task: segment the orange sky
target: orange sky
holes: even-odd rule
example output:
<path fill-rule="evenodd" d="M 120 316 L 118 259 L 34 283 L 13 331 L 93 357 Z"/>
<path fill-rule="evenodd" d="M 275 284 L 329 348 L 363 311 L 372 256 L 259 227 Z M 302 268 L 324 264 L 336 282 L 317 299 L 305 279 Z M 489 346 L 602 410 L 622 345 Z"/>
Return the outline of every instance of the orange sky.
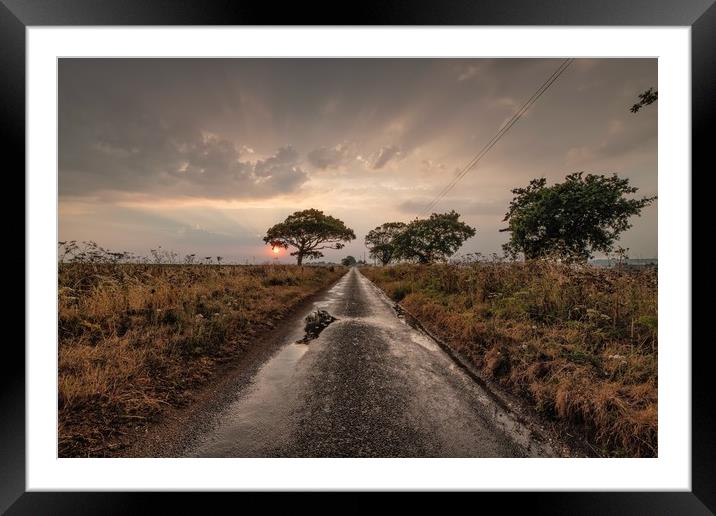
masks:
<path fill-rule="evenodd" d="M 342 250 L 327 253 L 327 259 L 336 261 L 349 253 L 362 258 L 364 233 L 383 222 L 413 219 L 500 128 L 558 66 L 561 60 L 547 59 L 195 59 L 61 59 L 59 87 L 59 140 L 60 240 L 94 240 L 105 247 L 145 254 L 154 246 L 241 262 L 271 259 L 273 254 L 261 239 L 267 228 L 298 209 L 319 208 L 341 219 L 354 229 L 359 239 Z M 657 86 L 657 61 L 652 59 L 578 60 L 434 210 L 457 210 L 478 232 L 459 252 L 498 252 L 507 235 L 499 231 L 513 188 L 526 185 L 531 178 L 546 176 L 551 183 L 572 172 L 615 173 L 630 179 L 642 195 L 657 195 L 657 103 L 635 114 L 628 112 L 640 91 Z M 621 240 L 633 258 L 657 256 L 657 203 L 647 208 Z"/>

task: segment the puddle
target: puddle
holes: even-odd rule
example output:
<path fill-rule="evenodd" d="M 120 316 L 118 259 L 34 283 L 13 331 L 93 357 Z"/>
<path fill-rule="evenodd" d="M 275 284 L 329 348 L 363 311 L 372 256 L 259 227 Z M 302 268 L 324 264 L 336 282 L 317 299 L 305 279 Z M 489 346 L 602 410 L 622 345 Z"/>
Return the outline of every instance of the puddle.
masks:
<path fill-rule="evenodd" d="M 303 338 L 297 341 L 297 343 L 304 343 L 306 344 L 319 336 L 322 331 L 337 319 L 325 310 L 321 309 L 318 309 L 308 315 L 305 319 L 305 329 L 304 327 L 305 334 Z"/>
<path fill-rule="evenodd" d="M 354 356 L 344 342 L 371 347 L 372 352 L 361 355 L 370 382 L 380 380 L 388 387 L 408 386 L 412 397 L 410 403 L 400 407 L 400 412 L 414 430 L 429 437 L 437 456 L 491 456 L 498 450 L 505 450 L 501 456 L 512 456 L 513 445 L 523 449 L 526 456 L 551 456 L 549 446 L 534 441 L 532 432 L 499 403 L 436 343 L 403 312 L 397 319 L 393 303 L 365 278 L 348 274 L 314 304 L 309 311 L 294 319 L 294 327 L 286 337 L 286 344 L 260 368 L 249 386 L 218 415 L 214 429 L 202 436 L 189 455 L 203 457 L 265 457 L 290 452 L 304 433 L 319 431 L 302 419 L 301 415 L 336 411 L 330 400 L 342 399 L 348 386 L 341 384 L 334 390 L 327 390 L 328 398 L 315 399 L 315 378 L 335 382 L 340 369 L 334 361 L 317 361 L 329 348 L 335 350 L 343 342 L 346 357 Z M 341 435 L 343 425 L 359 427 L 366 422 L 360 419 L 343 421 L 330 414 L 326 422 L 337 425 L 335 430 L 320 429 L 329 441 Z M 361 327 L 369 338 L 363 340 L 346 329 L 346 325 Z M 309 347 L 306 343 L 317 338 L 323 330 L 337 320 L 341 322 Z M 352 438 L 380 447 L 356 429 Z M 390 404 L 390 395 L 385 397 L 385 406 L 395 410 Z M 339 335 L 343 335 L 343 341 L 327 342 Z M 337 445 L 339 449 L 347 443 L 330 443 L 325 446 Z M 362 397 L 352 401 L 360 406 Z"/>
<path fill-rule="evenodd" d="M 238 398 L 232 402 L 216 416 L 218 423 L 212 431 L 199 440 L 188 455 L 202 457 L 222 457 L 239 456 L 246 457 L 263 456 L 266 450 L 276 446 L 285 438 L 292 423 L 291 410 L 298 405 L 302 395 L 301 384 L 295 377 L 298 366 L 310 348 L 302 342 L 301 337 L 305 330 L 298 324 L 285 338 L 285 345 L 260 368 L 253 378 L 249 387 L 242 391 Z M 314 303 L 312 309 L 305 317 L 304 321 L 317 311 L 321 311 L 334 310 L 335 303 L 342 298 L 348 274 L 323 296 L 321 300 Z"/>
<path fill-rule="evenodd" d="M 265 448 L 280 441 L 283 436 L 283 431 L 290 422 L 288 405 L 294 403 L 296 392 L 291 388 L 292 378 L 297 364 L 308 350 L 308 346 L 292 343 L 287 345 L 259 370 L 251 386 L 244 395 L 229 405 L 222 415 L 222 423 L 210 434 L 206 436 L 191 455 L 201 457 L 260 456 Z"/>

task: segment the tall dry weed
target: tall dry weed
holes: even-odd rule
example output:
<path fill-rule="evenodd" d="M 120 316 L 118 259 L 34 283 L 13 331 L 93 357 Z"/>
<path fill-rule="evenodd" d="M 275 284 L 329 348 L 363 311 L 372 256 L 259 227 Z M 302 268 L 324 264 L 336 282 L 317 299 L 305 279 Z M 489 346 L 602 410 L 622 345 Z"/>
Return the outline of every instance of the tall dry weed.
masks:
<path fill-rule="evenodd" d="M 58 373 L 59 447 L 61 456 L 101 456 L 121 443 L 129 428 L 149 422 L 166 406 L 180 406 L 190 399 L 192 388 L 206 381 L 219 364 L 240 355 L 258 334 L 269 329 L 301 300 L 336 280 L 343 272 L 343 268 L 282 266 L 186 265 L 105 262 L 97 261 L 59 263 L 58 305 L 59 367 Z"/>
<path fill-rule="evenodd" d="M 600 269 L 585 265 L 567 265 L 546 261 L 524 262 L 502 262 L 496 261 L 458 264 L 408 265 L 366 269 L 364 273 L 424 324 L 499 383 L 532 401 L 536 409 L 578 431 L 592 444 L 599 455 L 653 456 L 657 454 L 657 376 L 658 342 L 657 272 L 656 268 L 638 269 Z"/>

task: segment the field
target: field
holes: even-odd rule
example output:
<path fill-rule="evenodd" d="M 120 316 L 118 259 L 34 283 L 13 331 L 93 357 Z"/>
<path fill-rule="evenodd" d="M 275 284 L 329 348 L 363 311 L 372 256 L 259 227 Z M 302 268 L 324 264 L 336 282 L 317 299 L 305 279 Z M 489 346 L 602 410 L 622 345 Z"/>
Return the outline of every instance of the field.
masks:
<path fill-rule="evenodd" d="M 448 265 L 404 265 L 365 268 L 361 271 L 441 340 L 470 361 L 489 378 L 528 401 L 534 408 L 566 431 L 583 437 L 597 456 L 653 457 L 657 455 L 657 270 L 599 269 L 587 266 L 569 266 L 546 262 L 510 263 L 496 261 Z"/>
<path fill-rule="evenodd" d="M 273 327 L 289 311 L 307 297 L 336 281 L 346 270 L 341 267 L 310 267 L 280 266 L 119 264 L 97 263 L 60 263 L 59 268 L 59 376 L 58 383 L 59 435 L 59 456 L 102 456 L 120 446 L 129 429 L 152 421 L 168 406 L 181 406 L 191 399 L 193 389 L 207 382 L 220 364 L 235 359 L 257 336 Z"/>

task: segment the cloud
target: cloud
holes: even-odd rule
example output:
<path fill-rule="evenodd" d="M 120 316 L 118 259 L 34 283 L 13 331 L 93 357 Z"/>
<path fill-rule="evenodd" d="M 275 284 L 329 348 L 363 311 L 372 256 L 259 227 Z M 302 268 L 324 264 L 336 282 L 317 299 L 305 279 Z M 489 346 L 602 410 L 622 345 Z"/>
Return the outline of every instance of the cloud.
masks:
<path fill-rule="evenodd" d="M 348 142 L 344 142 L 331 147 L 319 147 L 309 152 L 307 156 L 307 161 L 314 167 L 322 170 L 330 168 L 336 168 L 344 166 L 357 157 L 360 158 L 360 156 L 356 156 L 354 145 Z"/>
<path fill-rule="evenodd" d="M 291 146 L 285 146 L 278 149 L 276 153 L 268 158 L 253 163 L 252 180 L 254 185 L 263 187 L 257 190 L 265 191 L 266 194 L 290 192 L 295 190 L 308 179 L 308 174 L 299 166 L 299 153 Z"/>
<path fill-rule="evenodd" d="M 236 232 L 235 234 L 227 234 L 209 230 L 203 228 L 198 226 L 190 226 L 186 225 L 179 227 L 176 231 L 176 237 L 174 241 L 177 245 L 184 246 L 189 245 L 207 248 L 208 247 L 215 248 L 221 246 L 228 246 L 235 245 L 246 242 L 253 243 L 251 238 L 249 238 L 247 233 Z"/>
<path fill-rule="evenodd" d="M 402 159 L 405 155 L 398 146 L 394 145 L 390 145 L 388 146 L 384 146 L 378 151 L 372 164 L 372 169 L 377 170 L 383 168 L 386 164 L 392 160 L 398 160 Z"/>
<path fill-rule="evenodd" d="M 270 157 L 254 161 L 243 159 L 253 156 L 253 150 L 245 145 L 239 146 L 229 139 L 208 131 L 196 131 L 146 117 L 140 117 L 105 127 L 77 128 L 64 136 L 60 151 L 60 192 L 87 195 L 106 190 L 217 198 L 240 198 L 265 197 L 297 190 L 309 177 L 300 165 L 300 156 L 292 146 L 279 147 Z"/>
<path fill-rule="evenodd" d="M 254 235 L 284 217 L 288 211 L 313 206 L 342 216 L 359 233 L 389 219 L 411 216 L 456 176 L 495 133 L 500 126 L 559 65 L 557 59 L 128 59 L 61 59 L 58 64 L 59 184 L 65 237 L 106 238 L 110 248 L 114 239 L 127 246 L 141 235 L 150 246 L 177 237 L 176 228 L 142 221 L 123 226 L 124 215 L 108 215 L 111 205 L 142 207 L 162 214 L 175 209 L 177 221 L 194 229 L 196 223 L 210 233 L 237 236 L 226 224 L 249 224 L 258 246 L 264 245 Z M 647 193 L 656 193 L 656 135 L 658 103 L 634 116 L 628 110 L 639 92 L 658 83 L 656 59 L 601 59 L 589 61 L 578 60 L 435 209 L 474 212 L 481 226 L 501 220 L 508 202 L 491 203 L 509 196 L 510 189 L 545 175 L 551 184 L 574 170 L 618 172 Z M 200 214 L 212 208 L 225 212 L 231 221 L 202 220 Z M 506 235 L 497 233 L 491 241 L 484 231 L 479 241 L 484 251 Z M 188 230 L 184 233 L 206 244 L 218 237 Z M 652 235 L 636 225 L 629 233 Z M 639 220 L 655 221 L 656 211 Z M 578 88 L 589 84 L 589 96 Z M 86 214 L 90 200 L 96 211 Z M 643 246 L 634 252 L 651 253 Z"/>
<path fill-rule="evenodd" d="M 613 119 L 608 122 L 606 134 L 600 142 L 593 145 L 585 145 L 572 147 L 567 150 L 564 157 L 565 164 L 569 166 L 585 165 L 590 166 L 601 160 L 621 158 L 630 153 L 647 151 L 652 152 L 655 147 L 657 136 L 657 129 L 655 125 L 641 125 L 633 128 L 627 133 L 625 129 L 625 123 L 618 119 Z"/>
<path fill-rule="evenodd" d="M 423 172 L 430 173 L 438 171 L 442 171 L 446 169 L 445 164 L 435 161 L 431 159 L 425 159 L 421 161 L 421 169 Z"/>

